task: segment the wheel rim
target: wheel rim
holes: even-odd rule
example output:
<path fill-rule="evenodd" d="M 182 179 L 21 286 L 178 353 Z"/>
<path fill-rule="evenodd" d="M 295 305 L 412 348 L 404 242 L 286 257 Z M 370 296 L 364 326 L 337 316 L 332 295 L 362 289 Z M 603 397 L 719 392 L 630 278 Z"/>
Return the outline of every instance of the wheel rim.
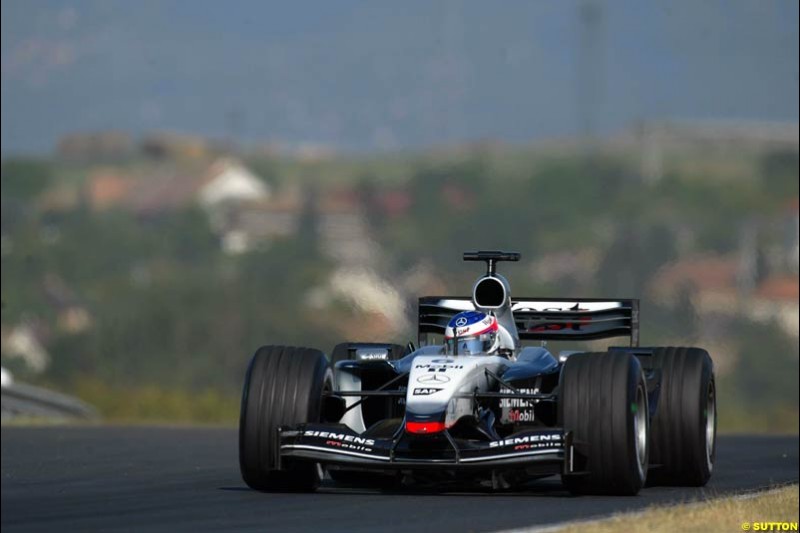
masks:
<path fill-rule="evenodd" d="M 634 436 L 637 461 L 640 475 L 643 475 L 647 467 L 647 406 L 645 393 L 643 387 L 637 387 L 636 400 L 634 411 Z"/>
<path fill-rule="evenodd" d="M 713 462 L 715 442 L 716 420 L 716 410 L 715 389 L 713 381 L 709 381 L 706 398 L 706 458 L 709 471 L 713 468 Z"/>

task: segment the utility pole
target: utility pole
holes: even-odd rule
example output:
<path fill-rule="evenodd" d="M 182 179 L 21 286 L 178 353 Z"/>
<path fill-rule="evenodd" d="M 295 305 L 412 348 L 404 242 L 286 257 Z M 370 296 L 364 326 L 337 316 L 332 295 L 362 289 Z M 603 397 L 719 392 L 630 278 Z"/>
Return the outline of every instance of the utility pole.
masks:
<path fill-rule="evenodd" d="M 579 20 L 580 24 L 578 57 L 576 63 L 576 89 L 578 121 L 580 125 L 582 141 L 587 152 L 592 151 L 597 131 L 597 119 L 598 109 L 603 100 L 604 78 L 604 68 L 603 9 L 596 0 L 583 0 L 579 6 Z"/>

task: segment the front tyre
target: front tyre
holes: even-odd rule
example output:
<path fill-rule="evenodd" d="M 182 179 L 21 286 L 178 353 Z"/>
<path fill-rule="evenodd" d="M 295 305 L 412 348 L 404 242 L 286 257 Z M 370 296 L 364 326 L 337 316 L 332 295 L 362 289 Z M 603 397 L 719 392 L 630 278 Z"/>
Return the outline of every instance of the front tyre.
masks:
<path fill-rule="evenodd" d="M 566 489 L 575 494 L 599 494 L 636 495 L 644 484 L 647 476 L 649 445 L 649 419 L 647 391 L 641 365 L 635 356 L 623 352 L 603 352 L 571 355 L 567 360 L 561 373 L 560 384 L 559 416 L 564 432 L 572 432 L 574 452 L 573 473 L 561 475 Z"/>
<path fill-rule="evenodd" d="M 246 374 L 241 406 L 239 434 L 239 458 L 241 474 L 247 485 L 256 490 L 265 491 L 313 491 L 319 484 L 321 470 L 316 463 L 284 461 L 279 471 L 278 430 L 280 426 L 320 421 L 321 404 L 323 393 L 332 390 L 332 373 L 326 357 L 320 350 L 280 346 L 264 346 L 258 350 L 251 360 Z"/>

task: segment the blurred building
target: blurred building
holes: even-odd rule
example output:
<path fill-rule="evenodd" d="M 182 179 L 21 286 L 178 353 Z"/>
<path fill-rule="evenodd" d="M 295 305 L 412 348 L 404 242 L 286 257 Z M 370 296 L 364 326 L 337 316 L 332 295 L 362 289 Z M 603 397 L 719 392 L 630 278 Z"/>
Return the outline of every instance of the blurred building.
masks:
<path fill-rule="evenodd" d="M 759 322 L 771 322 L 776 324 L 794 339 L 798 339 L 798 312 L 800 284 L 796 275 L 784 272 L 762 273 L 753 272 L 751 280 L 743 277 L 742 262 L 747 260 L 737 255 L 718 256 L 708 255 L 687 258 L 668 265 L 657 273 L 650 284 L 649 295 L 654 299 L 667 307 L 676 308 L 688 301 L 699 319 L 705 322 L 715 317 L 740 317 Z"/>
<path fill-rule="evenodd" d="M 64 281 L 59 275 L 50 273 L 44 276 L 41 287 L 46 301 L 56 316 L 56 325 L 59 331 L 69 334 L 77 334 L 88 330 L 93 324 L 93 318 L 88 308 L 71 288 Z"/>
<path fill-rule="evenodd" d="M 359 196 L 354 190 L 343 188 L 327 192 L 319 197 L 317 203 L 318 227 L 319 237 L 323 252 L 339 264 L 346 265 L 374 266 L 377 259 L 376 254 L 378 246 L 372 239 L 368 228 L 364 206 Z"/>
<path fill-rule="evenodd" d="M 105 167 L 91 171 L 87 179 L 85 190 L 85 197 L 88 204 L 94 211 L 102 211 L 124 204 L 132 193 L 136 185 L 136 178 L 114 168 Z"/>
<path fill-rule="evenodd" d="M 83 162 L 114 161 L 128 158 L 135 154 L 137 149 L 134 139 L 130 134 L 119 131 L 103 131 L 105 132 L 73 133 L 63 136 L 59 141 L 57 147 L 57 155 L 59 159 L 72 162 Z"/>
<path fill-rule="evenodd" d="M 757 322 L 777 322 L 781 328 L 796 339 L 798 338 L 798 324 L 800 320 L 800 311 L 798 306 L 800 301 L 800 284 L 796 275 L 778 275 L 766 279 L 760 284 L 745 304 L 744 310 L 748 317 Z"/>
<path fill-rule="evenodd" d="M 197 205 L 210 211 L 226 204 L 238 204 L 264 201 L 269 199 L 271 192 L 269 186 L 242 163 L 232 158 L 220 158 L 209 165 L 195 164 L 191 165 L 137 168 L 130 170 L 120 167 L 100 167 L 90 172 L 85 186 L 84 197 L 90 208 L 97 211 L 118 208 L 144 215 L 150 215 L 182 209 Z"/>
<path fill-rule="evenodd" d="M 197 192 L 197 199 L 202 207 L 211 208 L 229 202 L 257 202 L 267 200 L 272 192 L 266 183 L 240 162 L 230 158 L 217 160 L 211 167 L 204 178 L 204 182 Z"/>
<path fill-rule="evenodd" d="M 212 156 L 217 152 L 211 142 L 200 136 L 167 132 L 158 132 L 145 135 L 141 141 L 139 147 L 143 155 L 156 160 L 190 160 L 205 159 Z"/>
<path fill-rule="evenodd" d="M 784 251 L 782 255 L 790 271 L 797 275 L 800 271 L 800 202 L 797 197 L 789 202 L 783 222 L 783 232 L 785 239 Z"/>
<path fill-rule="evenodd" d="M 39 330 L 34 324 L 23 322 L 10 326 L 3 325 L 0 331 L 0 345 L 3 359 L 18 359 L 30 370 L 35 373 L 40 373 L 47 369 L 51 360 L 50 355 L 45 348 Z"/>

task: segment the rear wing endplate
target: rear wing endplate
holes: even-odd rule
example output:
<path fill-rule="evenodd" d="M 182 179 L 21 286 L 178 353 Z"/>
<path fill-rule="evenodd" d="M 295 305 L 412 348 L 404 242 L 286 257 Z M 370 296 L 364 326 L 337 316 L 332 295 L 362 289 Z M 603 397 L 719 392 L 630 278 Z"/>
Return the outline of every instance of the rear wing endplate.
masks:
<path fill-rule="evenodd" d="M 511 307 L 520 340 L 590 340 L 619 337 L 629 337 L 631 346 L 639 346 L 639 299 L 614 300 L 598 299 L 580 299 L 526 298 L 524 299 L 513 299 Z M 475 310 L 474 306 L 470 297 L 447 297 L 427 296 L 419 298 L 418 317 L 418 340 L 421 345 L 427 344 L 423 341 L 428 333 L 444 334 L 445 327 L 454 314 L 466 310 Z"/>

